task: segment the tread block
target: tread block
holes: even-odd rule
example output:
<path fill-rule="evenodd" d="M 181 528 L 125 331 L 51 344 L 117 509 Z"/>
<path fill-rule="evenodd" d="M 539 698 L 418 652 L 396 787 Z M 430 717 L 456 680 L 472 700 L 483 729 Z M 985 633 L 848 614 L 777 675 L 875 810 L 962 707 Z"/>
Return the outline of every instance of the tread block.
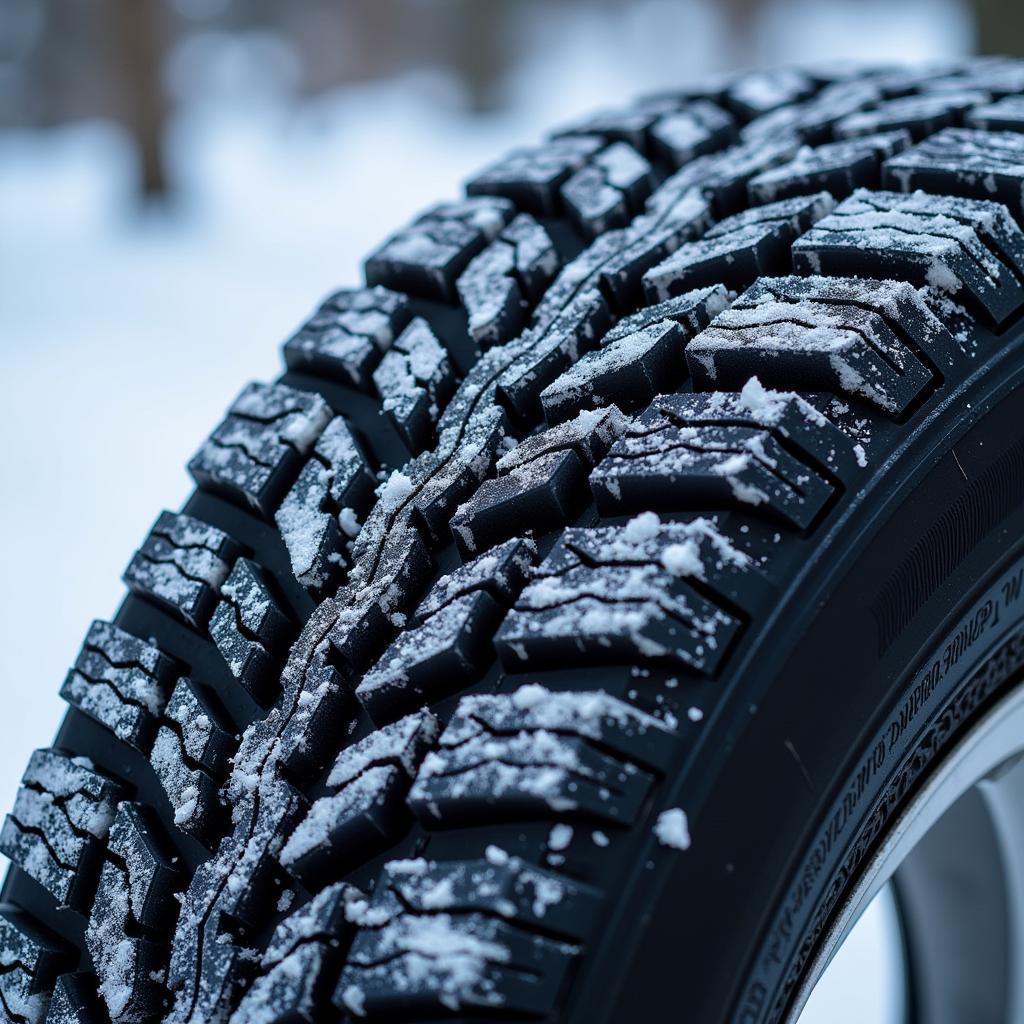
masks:
<path fill-rule="evenodd" d="M 407 296 L 383 287 L 340 290 L 328 296 L 308 321 L 285 343 L 283 351 L 287 366 L 291 371 L 317 374 L 363 390 L 370 390 L 372 369 L 411 317 Z"/>
<path fill-rule="evenodd" d="M 260 971 L 230 1018 L 229 1024 L 296 1024 L 301 1021 L 310 1024 L 320 1019 L 322 978 L 338 962 L 341 944 L 355 929 L 346 919 L 352 904 L 362 895 L 345 883 L 337 883 L 325 889 L 307 904 L 286 918 L 277 926 L 267 949 L 260 961 Z"/>
<path fill-rule="evenodd" d="M 925 364 L 940 368 L 952 366 L 959 348 L 949 331 L 932 310 L 925 292 L 903 282 L 855 278 L 825 278 L 811 275 L 761 279 L 741 296 L 740 304 L 761 303 L 769 301 L 812 302 L 868 310 L 880 317 L 896 337 Z M 902 360 L 890 353 L 896 365 L 902 365 Z"/>
<path fill-rule="evenodd" d="M 499 474 L 505 474 L 527 466 L 543 456 L 566 450 L 572 450 L 585 465 L 593 467 L 603 458 L 613 442 L 626 428 L 628 421 L 614 406 L 599 410 L 587 410 L 579 413 L 573 418 L 545 429 L 526 438 L 500 458 L 495 466 Z"/>
<path fill-rule="evenodd" d="M 11 812 L 6 818 L 0 834 L 0 851 L 47 890 L 57 902 L 79 910 L 87 909 L 106 837 L 123 792 L 117 783 L 95 770 L 88 759 L 71 757 L 54 750 L 39 749 L 32 754 Z"/>
<path fill-rule="evenodd" d="M 230 872 L 221 873 L 217 857 L 199 865 L 188 888 L 181 895 L 182 909 L 174 938 L 168 973 L 168 986 L 175 1000 L 164 1021 L 222 1020 L 252 981 L 261 951 L 253 946 L 251 931 L 273 921 L 275 903 L 280 899 L 279 872 L 273 852 L 305 802 L 285 780 L 261 778 L 258 812 L 250 799 L 236 802 L 233 809 L 237 824 L 251 831 L 243 838 L 237 829 L 219 850 L 220 857 L 228 854 L 233 860 Z"/>
<path fill-rule="evenodd" d="M 594 933 L 602 898 L 590 887 L 545 871 L 491 847 L 489 859 L 439 862 L 420 859 L 387 863 L 370 900 L 363 908 L 354 905 L 352 915 L 361 926 L 335 992 L 334 1003 L 355 1016 L 450 1012 L 484 1006 L 512 1014 L 542 1012 L 542 998 L 552 1001 L 561 985 L 566 967 L 578 950 L 573 943 Z M 536 936 L 538 931 L 561 938 L 559 942 Z"/>
<path fill-rule="evenodd" d="M 590 886 L 540 868 L 492 847 L 486 859 L 458 861 L 430 861 L 422 859 L 387 863 L 375 889 L 370 911 L 390 919 L 403 912 L 427 913 L 440 908 L 453 913 L 477 912 L 501 917 L 522 927 L 539 928 L 572 941 L 583 941 L 594 933 L 603 899 L 600 894 Z"/>
<path fill-rule="evenodd" d="M 499 234 L 516 213 L 513 204 L 505 199 L 479 195 L 436 205 L 418 217 L 409 225 L 393 235 L 365 260 L 366 282 L 372 286 L 380 285 L 401 292 L 446 302 L 457 302 L 456 281 L 471 259 Z"/>
<path fill-rule="evenodd" d="M 810 527 L 836 490 L 832 480 L 819 467 L 830 460 L 813 434 L 840 451 L 852 452 L 852 440 L 798 395 L 767 392 L 754 379 L 741 394 L 686 394 L 657 399 L 615 446 L 590 478 L 600 512 L 610 515 L 649 509 L 660 511 L 749 508 L 801 531 Z M 803 439 L 822 455 L 817 468 L 787 448 Z"/>
<path fill-rule="evenodd" d="M 229 758 L 237 745 L 219 711 L 201 688 L 186 678 L 177 684 L 165 711 L 165 724 L 159 729 L 150 758 L 155 772 L 170 801 L 176 827 L 203 843 L 208 839 L 219 802 L 219 781 L 225 774 Z"/>
<path fill-rule="evenodd" d="M 652 305 L 648 305 L 620 319 L 598 342 L 603 347 L 653 325 L 669 321 L 678 323 L 689 336 L 704 329 L 715 316 L 728 306 L 730 299 L 728 291 L 722 285 L 715 285 L 708 288 L 694 290 Z"/>
<path fill-rule="evenodd" d="M 681 425 L 700 428 L 708 426 L 744 426 L 768 431 L 818 474 L 845 484 L 856 482 L 863 467 L 854 449 L 854 440 L 803 396 L 795 393 L 768 390 L 756 378 L 747 382 L 743 390 L 737 393 L 690 393 L 661 396 L 655 400 L 652 409 Z"/>
<path fill-rule="evenodd" d="M 547 1011 L 560 989 L 576 951 L 574 947 L 523 931 L 502 921 L 479 914 L 459 914 L 400 914 L 379 928 L 358 931 L 335 993 L 335 1004 L 358 1017 L 395 1019 L 424 1014 L 432 1016 L 492 1010 L 514 1015 L 540 1015 Z"/>
<path fill-rule="evenodd" d="M 643 304 L 642 276 L 645 271 L 664 258 L 683 242 L 697 237 L 712 225 L 711 198 L 702 190 L 683 181 L 677 187 L 668 184 L 654 193 L 647 205 L 647 212 L 635 222 L 632 241 L 610 256 L 601 266 L 599 274 L 600 287 L 607 303 L 617 313 L 628 314 Z"/>
<path fill-rule="evenodd" d="M 61 695 L 67 702 L 107 728 L 121 740 L 143 752 L 148 751 L 176 672 L 175 663 L 154 646 L 128 634 L 114 625 L 97 620 L 93 622 L 80 651 L 61 688 Z"/>
<path fill-rule="evenodd" d="M 509 432 L 506 412 L 495 403 L 484 408 L 478 407 L 463 424 L 457 415 L 439 423 L 439 451 L 424 456 L 415 464 L 422 486 L 416 488 L 411 504 L 417 519 L 417 530 L 422 527 L 427 536 L 436 539 L 447 538 L 450 518 L 459 503 L 472 493 L 489 471 Z M 382 535 L 378 531 L 392 513 L 392 508 L 379 503 L 368 518 L 367 526 L 356 541 L 356 553 L 363 548 L 364 536 L 370 544 Z M 400 495 L 412 478 L 400 474 L 396 478 L 393 473 L 391 480 L 396 480 L 401 484 Z M 460 388 L 456 395 L 467 396 L 467 391 Z M 470 402 L 474 398 L 471 385 L 468 390 Z M 436 466 L 440 471 L 433 475 L 429 470 Z"/>
<path fill-rule="evenodd" d="M 379 652 L 379 636 L 388 634 L 390 618 L 396 612 L 400 614 L 415 604 L 429 582 L 436 566 L 415 516 L 409 516 L 392 534 L 384 551 L 381 571 L 387 574 L 389 589 L 382 599 L 360 609 L 355 617 L 347 617 L 332 634 L 332 643 L 347 665 L 355 672 L 361 672 Z M 383 525 L 371 517 L 356 543 L 365 540 L 368 548 L 374 538 L 366 538 L 367 533 L 375 532 Z M 382 515 L 381 502 L 370 516 Z M 349 586 L 360 585 L 359 579 L 350 577 Z M 360 564 L 357 558 L 356 571 Z"/>
<path fill-rule="evenodd" d="M 95 976 L 84 972 L 62 974 L 56 980 L 46 1016 L 46 1024 L 99 1024 L 105 1019 L 105 1010 L 97 993 L 97 982 Z"/>
<path fill-rule="evenodd" d="M 989 57 L 976 60 L 961 69 L 959 73 L 942 79 L 933 79 L 928 85 L 929 90 L 934 91 L 949 89 L 956 91 L 966 88 L 981 89 L 998 96 L 1024 92 L 1024 70 L 1019 59 L 999 57 Z"/>
<path fill-rule="evenodd" d="M 317 800 L 289 837 L 280 854 L 281 864 L 308 888 L 339 875 L 379 853 L 401 836 L 410 819 L 404 800 L 421 760 L 437 740 L 439 725 L 436 718 L 425 708 L 381 729 L 343 750 L 336 760 L 326 782 L 330 794 Z"/>
<path fill-rule="evenodd" d="M 903 129 L 889 132 L 859 136 L 801 150 L 791 161 L 756 175 L 748 184 L 748 193 L 752 202 L 767 203 L 798 195 L 826 191 L 837 198 L 843 198 L 858 188 L 876 188 L 880 183 L 882 161 L 910 147 L 910 134 Z"/>
<path fill-rule="evenodd" d="M 536 312 L 533 325 L 520 337 L 522 352 L 504 370 L 498 380 L 496 392 L 498 400 L 514 416 L 532 425 L 539 409 L 539 396 L 542 390 L 596 340 L 611 325 L 611 316 L 606 301 L 593 277 L 604 268 L 607 261 L 605 249 L 618 251 L 611 240 L 614 233 L 606 235 L 563 269 Z"/>
<path fill-rule="evenodd" d="M 746 182 L 763 171 L 794 158 L 800 146 L 795 139 L 786 137 L 750 142 L 740 141 L 719 153 L 700 158 L 676 171 L 674 178 L 678 181 L 690 180 L 710 198 L 716 217 L 726 217 L 744 209 L 746 205 Z"/>
<path fill-rule="evenodd" d="M 187 678 L 182 678 L 177 683 L 165 710 L 165 728 L 174 729 L 176 724 L 186 758 L 216 777 L 222 777 L 236 745 L 236 740 L 224 714 L 211 691 Z"/>
<path fill-rule="evenodd" d="M 700 156 L 723 148 L 736 140 L 737 135 L 735 119 L 728 111 L 706 100 L 696 100 L 682 109 L 668 113 L 658 119 L 648 130 L 654 152 L 678 168 Z"/>
<path fill-rule="evenodd" d="M 1004 203 L 1018 223 L 1024 220 L 1024 136 L 1016 132 L 984 131 L 974 128 L 948 128 L 886 161 L 883 170 L 883 185 L 908 192 L 919 188 L 925 191 Z"/>
<path fill-rule="evenodd" d="M 225 419 L 213 432 L 189 463 L 188 468 L 198 486 L 223 495 L 269 519 L 332 415 L 330 408 L 320 395 L 297 390 L 282 384 L 249 383 L 232 405 Z"/>
<path fill-rule="evenodd" d="M 205 626 L 217 602 L 220 589 L 240 551 L 240 546 L 221 530 L 190 516 L 164 511 L 160 516 L 142 545 L 134 555 L 122 578 L 131 591 L 157 603 L 194 628 L 201 629 Z"/>
<path fill-rule="evenodd" d="M 631 228 L 607 232 L 562 269 L 535 313 L 531 327 L 516 341 L 518 355 L 506 367 L 497 381 L 497 398 L 512 414 L 533 426 L 540 408 L 539 395 L 545 388 L 612 326 L 612 309 L 631 304 L 639 296 L 641 275 L 683 239 L 691 236 L 711 220 L 709 202 L 687 180 L 677 185 L 666 183 L 652 196 L 646 213 L 636 219 Z"/>
<path fill-rule="evenodd" d="M 834 138 L 833 127 L 844 116 L 877 104 L 884 98 L 880 83 L 858 78 L 831 82 L 814 95 L 801 102 L 776 108 L 751 120 L 741 129 L 740 136 L 745 144 L 764 144 L 786 138 L 812 145 L 828 142 Z"/>
<path fill-rule="evenodd" d="M 652 168 L 649 162 L 626 142 L 615 142 L 592 157 L 586 165 L 575 172 L 561 187 L 561 195 L 567 214 L 586 238 L 592 239 L 612 228 L 624 226 L 633 214 L 637 212 L 652 188 Z"/>
<path fill-rule="evenodd" d="M 786 138 L 801 142 L 803 138 L 799 128 L 804 113 L 813 106 L 816 96 L 800 102 L 783 106 L 759 115 L 741 126 L 738 137 L 743 143 L 764 142 Z"/>
<path fill-rule="evenodd" d="M 172 895 L 179 876 L 160 837 L 155 819 L 144 804 L 122 803 L 109 833 L 109 855 L 103 867 L 85 941 L 99 980 L 99 991 L 114 1022 L 142 1022 L 160 1013 L 166 998 L 166 990 L 161 982 L 169 956 L 169 943 L 158 939 L 151 933 L 172 923 L 178 909 Z"/>
<path fill-rule="evenodd" d="M 415 613 L 416 621 L 423 623 L 457 599 L 478 591 L 488 592 L 500 605 L 511 606 L 526 581 L 527 575 L 536 557 L 536 545 L 529 539 L 515 538 L 498 546 L 439 578 L 420 604 Z"/>
<path fill-rule="evenodd" d="M 174 865 L 175 857 L 152 809 L 142 804 L 126 802 L 121 804 L 110 830 L 108 844 L 110 854 L 123 865 L 128 897 L 128 907 L 133 919 L 139 926 L 156 931 L 165 930 L 176 918 L 178 907 L 173 895 L 182 874 Z"/>
<path fill-rule="evenodd" d="M 729 387 L 740 389 L 755 375 L 767 386 L 829 391 L 863 399 L 893 416 L 899 416 L 937 381 L 936 368 L 950 365 L 954 342 L 911 285 L 900 282 L 814 277 L 763 279 L 750 289 L 687 346 L 687 359 L 696 390 Z"/>
<path fill-rule="evenodd" d="M 495 643 L 504 663 L 511 669 L 664 661 L 707 676 L 715 672 L 742 623 L 691 584 L 692 578 L 702 585 L 725 561 L 738 571 L 747 569 L 749 559 L 729 543 L 710 521 L 660 524 L 655 513 L 647 512 L 630 521 L 626 528 L 569 529 L 537 570 L 496 635 Z"/>
<path fill-rule="evenodd" d="M 501 608 L 488 593 L 478 591 L 456 599 L 433 615 L 421 625 L 400 634 L 356 687 L 356 696 L 376 723 L 386 722 L 462 687 L 478 675 L 490 647 L 489 639 L 501 616 Z"/>
<path fill-rule="evenodd" d="M 73 954 L 60 940 L 30 918 L 28 914 L 10 904 L 0 904 L 0 993 L 0 1010 L 8 1021 L 41 1024 L 47 1014 L 47 1009 L 59 972 L 73 967 Z"/>
<path fill-rule="evenodd" d="M 683 244 L 664 260 L 643 275 L 644 291 L 650 301 L 660 302 L 693 289 L 718 284 L 736 288 L 747 287 L 758 275 L 789 269 L 789 248 L 796 238 L 833 209 L 834 202 L 828 193 L 796 197 L 753 208 L 727 218 L 712 228 L 699 240 Z"/>
<path fill-rule="evenodd" d="M 408 448 L 414 453 L 423 450 L 430 442 L 442 409 L 455 387 L 455 373 L 447 352 L 425 319 L 416 316 L 408 325 L 385 355 L 373 375 L 374 384 L 383 402 L 383 408 Z"/>
<path fill-rule="evenodd" d="M 793 266 L 800 273 L 874 276 L 909 280 L 913 284 L 932 286 L 968 306 L 992 324 L 999 325 L 1024 303 L 1024 235 L 1001 203 L 977 199 L 858 190 L 793 245 Z"/>
<path fill-rule="evenodd" d="M 567 179 L 603 146 L 601 138 L 578 136 L 566 136 L 552 139 L 536 146 L 515 149 L 468 181 L 466 188 L 468 194 L 498 196 L 510 200 L 520 209 L 536 216 L 554 216 L 561 210 L 561 187 Z"/>
<path fill-rule="evenodd" d="M 982 91 L 962 90 L 901 97 L 886 101 L 871 109 L 851 113 L 840 119 L 833 128 L 838 138 L 848 138 L 896 130 L 905 130 L 916 140 L 929 136 L 943 128 L 962 123 L 965 115 L 970 109 L 989 100 L 990 96 Z"/>
<path fill-rule="evenodd" d="M 657 394 L 672 390 L 685 378 L 687 371 L 683 353 L 688 340 L 709 324 L 712 318 L 728 304 L 727 293 L 722 286 L 690 291 L 632 316 L 628 320 L 646 319 L 647 323 L 632 331 L 624 330 L 621 324 L 608 333 L 597 350 L 587 353 L 542 392 L 541 401 L 547 422 L 557 423 L 576 415 L 585 408 L 615 405 L 627 412 L 644 406 Z"/>
<path fill-rule="evenodd" d="M 156 774 L 171 803 L 174 824 L 180 831 L 206 845 L 212 838 L 214 833 L 213 817 L 218 814 L 220 785 L 205 772 L 193 766 L 184 754 L 181 737 L 170 728 L 161 727 L 153 746 L 150 759 Z"/>
<path fill-rule="evenodd" d="M 468 557 L 492 547 L 516 533 L 523 523 L 529 523 L 532 530 L 540 534 L 572 520 L 586 504 L 585 465 L 572 449 L 551 452 L 518 466 L 505 475 L 484 482 L 470 500 L 459 507 L 451 521 L 452 532 L 462 557 Z"/>
<path fill-rule="evenodd" d="M 552 241 L 544 227 L 528 214 L 518 214 L 491 244 L 472 260 L 457 281 L 457 290 L 468 315 L 469 332 L 478 345 L 484 348 L 508 341 L 525 326 L 529 309 L 539 301 L 559 268 L 560 259 Z"/>
<path fill-rule="evenodd" d="M 312 457 L 306 464 L 275 515 L 275 520 L 289 554 L 293 573 L 298 583 L 315 592 L 320 592 L 338 577 L 342 565 L 347 559 L 343 543 L 358 533 L 360 520 L 371 506 L 376 483 L 362 449 L 344 418 L 337 417 L 328 424 L 313 450 Z"/>
<path fill-rule="evenodd" d="M 407 802 L 425 827 L 453 826 L 470 821 L 512 821 L 556 814 L 622 824 L 634 821 L 653 782 L 652 772 L 664 771 L 671 757 L 672 733 L 664 723 L 603 692 L 555 692 L 530 683 L 511 694 L 467 696 L 461 699 L 435 750 L 423 760 Z"/>
<path fill-rule="evenodd" d="M 277 604 L 266 585 L 261 568 L 247 558 L 239 558 L 221 587 L 221 600 L 214 611 L 209 624 L 210 635 L 224 658 L 231 673 L 256 700 L 265 700 L 274 688 L 277 665 L 294 633 L 294 626 Z"/>
<path fill-rule="evenodd" d="M 883 94 L 878 85 L 868 80 L 851 79 L 830 84 L 809 100 L 798 113 L 795 130 L 806 143 L 822 143 L 833 137 L 835 125 L 846 116 L 878 104 L 883 100 Z"/>
<path fill-rule="evenodd" d="M 726 103 L 745 120 L 750 120 L 776 109 L 796 102 L 810 95 L 814 90 L 814 83 L 805 73 L 796 70 L 783 68 L 764 71 L 756 71 L 742 75 L 726 92 Z"/>
<path fill-rule="evenodd" d="M 967 113 L 966 124 L 969 128 L 979 129 L 987 131 L 1011 131 L 1020 132 L 1024 131 L 1024 96 L 1010 95 L 993 103 L 979 105 Z"/>
<path fill-rule="evenodd" d="M 679 99 L 669 96 L 646 96 L 623 107 L 600 110 L 556 129 L 552 136 L 557 139 L 567 137 L 597 137 L 606 141 L 622 141 L 640 151 L 644 150 L 650 128 L 664 114 L 679 109 Z"/>
<path fill-rule="evenodd" d="M 355 702 L 350 684 L 344 681 L 341 674 L 332 662 L 333 655 L 329 645 L 324 645 L 315 652 L 303 674 L 298 708 L 291 716 L 281 735 L 281 764 L 294 780 L 310 779 L 319 773 L 337 749 L 337 735 L 340 722 L 348 721 Z"/>
<path fill-rule="evenodd" d="M 665 321 L 649 326 L 589 353 L 546 388 L 540 395 L 545 417 L 549 423 L 558 423 L 586 409 L 614 405 L 628 412 L 646 405 L 656 393 L 674 389 L 686 375 L 686 365 L 683 356 L 687 338 L 677 323 Z"/>

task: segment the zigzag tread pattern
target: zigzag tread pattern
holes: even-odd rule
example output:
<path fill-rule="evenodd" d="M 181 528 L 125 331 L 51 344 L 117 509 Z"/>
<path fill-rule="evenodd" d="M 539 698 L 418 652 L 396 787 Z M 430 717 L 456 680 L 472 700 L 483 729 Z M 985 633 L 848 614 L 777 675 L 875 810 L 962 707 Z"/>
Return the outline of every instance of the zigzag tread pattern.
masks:
<path fill-rule="evenodd" d="M 832 82 L 798 71 L 745 76 L 699 93 L 667 93 L 566 126 L 540 145 L 521 148 L 469 180 L 466 198 L 438 204 L 390 237 L 366 260 L 366 285 L 333 293 L 284 345 L 290 383 L 248 386 L 189 465 L 201 492 L 188 513 L 163 513 L 124 573 L 132 598 L 163 631 L 155 636 L 96 622 L 61 691 L 75 711 L 139 754 L 170 813 L 137 801 L 133 785 L 64 750 L 36 752 L 0 846 L 45 892 L 86 919 L 87 973 L 73 947 L 14 907 L 0 919 L 2 1008 L 15 1020 L 94 1020 L 100 1012 L 124 1024 L 316 1020 L 328 1005 L 348 1017 L 537 1016 L 560 1004 L 614 894 L 601 874 L 601 853 L 648 822 L 691 734 L 685 693 L 718 680 L 774 596 L 773 545 L 813 536 L 831 510 L 867 481 L 895 431 L 970 364 L 976 323 L 998 330 L 1024 306 L 1020 101 L 1015 65 L 982 64 L 948 72 L 941 89 L 907 71 Z M 252 710 L 241 722 L 180 653 L 193 644 L 218 657 Z M 478 842 L 482 825 L 527 836 L 517 852 Z M 458 857 L 421 853 L 464 830 L 474 837 Z M 672 687 L 635 686 L 633 672 Z"/>

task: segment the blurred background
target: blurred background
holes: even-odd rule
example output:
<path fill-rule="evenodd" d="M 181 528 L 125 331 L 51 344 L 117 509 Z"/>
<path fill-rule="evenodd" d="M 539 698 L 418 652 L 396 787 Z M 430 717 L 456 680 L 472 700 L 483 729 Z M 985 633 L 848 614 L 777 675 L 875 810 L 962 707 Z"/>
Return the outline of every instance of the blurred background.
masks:
<path fill-rule="evenodd" d="M 537 137 L 544 128 L 631 95 L 745 67 L 840 60 L 927 61 L 978 52 L 1024 54 L 1024 3 L 984 0 L 288 0 L 0 0 L 0 563 L 0 809 L 10 805 L 28 753 L 51 738 L 62 711 L 56 692 L 92 617 L 112 615 L 122 594 L 117 574 L 161 507 L 176 508 L 190 489 L 183 465 L 244 381 L 278 373 L 277 346 L 327 289 L 357 280 L 361 255 L 425 204 L 456 193 L 462 179 L 508 147 Z M 881 1020 L 884 1016 L 838 999 L 819 1020 Z"/>

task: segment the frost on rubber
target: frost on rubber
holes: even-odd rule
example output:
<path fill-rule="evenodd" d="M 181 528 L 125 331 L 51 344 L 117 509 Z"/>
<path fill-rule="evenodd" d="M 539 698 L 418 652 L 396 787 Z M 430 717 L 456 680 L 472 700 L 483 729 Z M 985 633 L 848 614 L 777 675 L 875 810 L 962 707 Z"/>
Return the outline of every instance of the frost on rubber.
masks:
<path fill-rule="evenodd" d="M 564 126 L 545 141 L 516 149 L 468 179 L 466 198 L 439 203 L 387 238 L 366 261 L 366 285 L 333 292 L 284 344 L 285 378 L 246 386 L 188 465 L 199 489 L 182 512 L 163 512 L 124 572 L 130 595 L 113 622 L 94 622 L 61 690 L 71 710 L 55 748 L 34 753 L 0 842 L 15 866 L 0 914 L 0 1007 L 11 1021 L 271 1022 L 346 1017 L 542 1017 L 571 1008 L 575 984 L 623 889 L 618 850 L 637 864 L 686 853 L 685 812 L 665 805 L 704 714 L 691 701 L 727 677 L 737 648 L 753 641 L 784 581 L 793 544 L 815 544 L 825 524 L 887 458 L 904 428 L 948 383 L 965 379 L 1024 305 L 1024 67 L 983 60 L 939 71 L 888 70 L 844 76 L 780 70 L 644 99 Z"/>

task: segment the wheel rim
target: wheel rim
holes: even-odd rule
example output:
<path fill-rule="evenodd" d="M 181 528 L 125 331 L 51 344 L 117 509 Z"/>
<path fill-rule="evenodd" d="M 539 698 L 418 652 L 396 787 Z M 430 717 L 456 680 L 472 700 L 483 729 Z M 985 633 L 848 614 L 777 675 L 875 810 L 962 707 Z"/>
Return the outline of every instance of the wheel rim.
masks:
<path fill-rule="evenodd" d="M 1024 1024 L 1024 685 L 1019 685 L 991 709 L 959 742 L 904 809 L 835 916 L 787 1016 L 787 1024 L 796 1024 L 812 992 L 869 904 L 890 883 L 894 889 L 903 939 L 907 981 L 906 1018 L 928 1024 L 952 1024 L 968 1019 L 977 1024 Z"/>

